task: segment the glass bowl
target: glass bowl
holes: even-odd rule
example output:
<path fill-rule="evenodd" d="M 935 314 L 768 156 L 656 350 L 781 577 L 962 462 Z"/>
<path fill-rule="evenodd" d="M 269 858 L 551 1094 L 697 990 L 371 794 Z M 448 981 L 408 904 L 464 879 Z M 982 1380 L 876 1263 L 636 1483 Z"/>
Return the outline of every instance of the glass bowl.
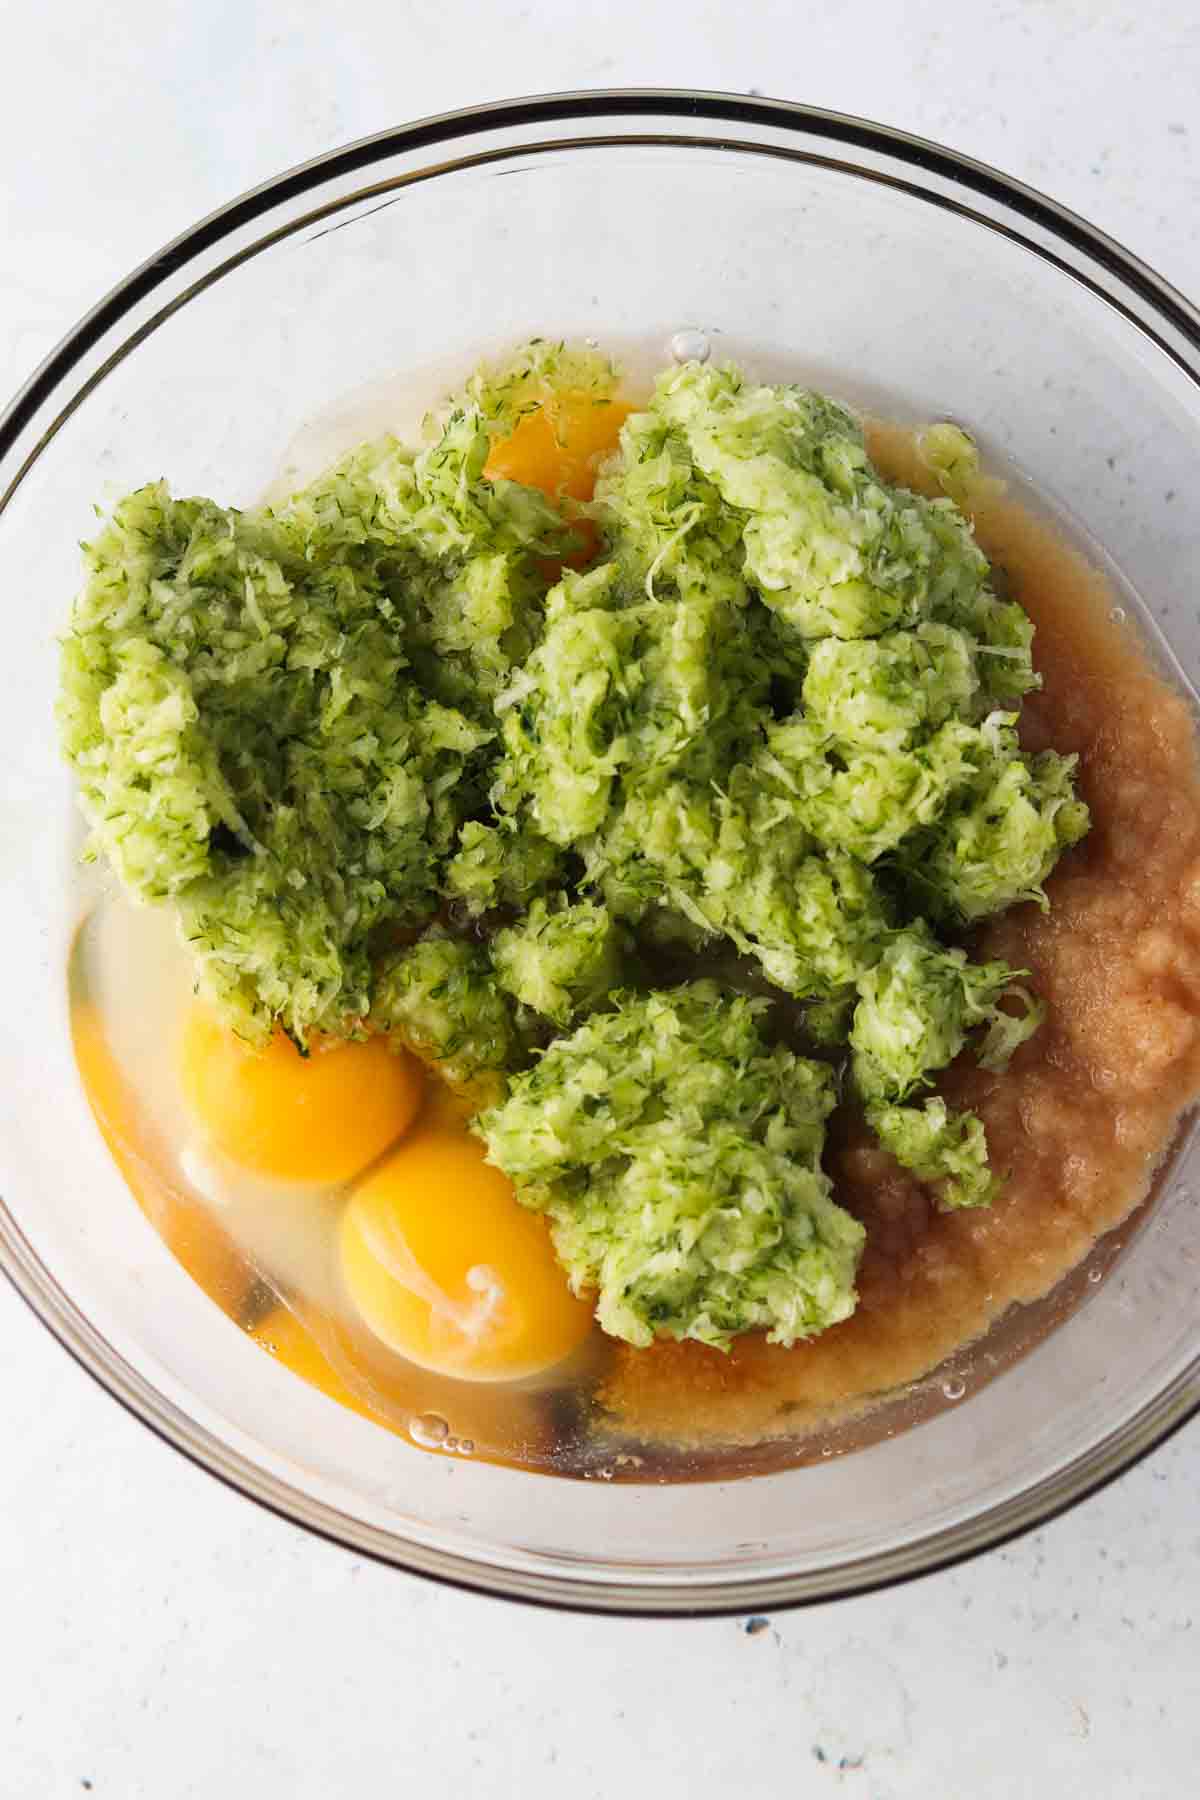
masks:
<path fill-rule="evenodd" d="M 1199 1167 L 1189 1121 L 1147 1207 L 1051 1300 L 1001 1323 L 987 1354 L 903 1397 L 856 1453 L 739 1481 L 666 1486 L 559 1480 L 426 1455 L 311 1391 L 242 1335 L 173 1261 L 127 1192 L 92 1122 L 72 1061 L 66 1003 L 67 953 L 81 904 L 73 796 L 50 727 L 57 649 L 94 503 L 163 473 L 177 490 L 249 501 L 276 475 L 297 430 L 339 400 L 402 373 L 431 393 L 485 352 L 542 333 L 663 349 L 675 331 L 699 329 L 765 374 L 781 368 L 897 417 L 961 419 L 1091 541 L 1145 618 L 1162 665 L 1187 687 L 1200 671 L 1194 572 L 1200 565 L 1200 516 L 1182 499 L 1200 467 L 1200 316 L 1152 272 L 1076 217 L 984 166 L 869 122 L 756 99 L 638 91 L 557 96 L 481 108 L 392 130 L 285 173 L 192 228 L 100 302 L 38 370 L 0 423 L 0 555 L 12 634 L 3 664 L 3 1017 L 0 1021 L 0 1259 L 16 1287 L 81 1364 L 162 1436 L 248 1495 L 318 1532 L 406 1568 L 508 1596 L 578 1607 L 660 1613 L 763 1608 L 845 1594 L 944 1565 L 1042 1521 L 1125 1468 L 1200 1406 L 1200 1267 L 1195 1248 Z"/>

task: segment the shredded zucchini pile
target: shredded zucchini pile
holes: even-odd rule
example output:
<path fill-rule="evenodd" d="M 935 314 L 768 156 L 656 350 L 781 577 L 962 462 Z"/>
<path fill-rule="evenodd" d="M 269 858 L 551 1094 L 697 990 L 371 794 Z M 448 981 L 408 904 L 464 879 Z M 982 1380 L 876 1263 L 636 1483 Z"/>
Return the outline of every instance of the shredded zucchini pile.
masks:
<path fill-rule="evenodd" d="M 970 961 L 956 939 L 974 923 L 1021 900 L 1046 905 L 1044 885 L 1060 854 L 1088 830 L 1068 757 L 1019 749 L 1020 700 L 1035 686 L 1030 619 L 991 587 L 989 567 L 958 504 L 888 485 L 870 464 L 859 422 L 833 400 L 792 387 L 753 387 L 733 367 L 672 367 L 625 425 L 588 506 L 558 508 L 536 491 L 483 474 L 490 443 L 565 394 L 608 405 L 617 380 L 602 358 L 535 343 L 499 369 L 482 369 L 419 454 L 389 438 L 361 447 L 282 507 L 241 512 L 148 486 L 119 503 L 86 553 L 87 577 L 64 642 L 59 724 L 92 829 L 90 845 L 137 899 L 173 905 L 203 986 L 242 1035 L 390 1032 L 476 1096 L 479 1132 L 525 1203 L 547 1213 L 560 1259 L 578 1290 L 595 1290 L 603 1329 L 638 1345 L 662 1333 L 722 1345 L 749 1328 L 791 1344 L 850 1313 L 863 1231 L 833 1200 L 821 1164 L 825 1119 L 839 1093 L 831 1051 L 881 1143 L 947 1206 L 985 1205 L 996 1193 L 982 1124 L 928 1090 L 965 1046 L 1000 1069 L 1042 1018 L 1021 970 Z M 772 1008 L 704 980 L 705 957 L 734 949 L 804 1010 L 807 1043 L 772 1044 Z M 958 493 L 976 465 L 963 434 L 943 425 L 929 433 L 929 459 Z M 588 568 L 561 567 L 581 515 L 600 530 L 600 551 Z M 664 991 L 653 979 L 662 951 L 696 958 L 696 980 Z"/>
<path fill-rule="evenodd" d="M 849 1315 L 864 1229 L 830 1198 L 830 1181 L 820 1168 L 825 1122 L 836 1101 L 835 1081 L 829 1068 L 763 1041 L 758 1020 L 770 1003 L 725 994 L 707 981 L 672 990 L 613 994 L 610 1008 L 551 1044 L 529 1072 L 515 1078 L 507 1101 L 480 1121 L 493 1156 L 514 1178 L 525 1201 L 549 1214 L 556 1248 L 577 1289 L 597 1291 L 597 1319 L 607 1332 L 643 1347 L 661 1330 L 724 1346 L 734 1333 L 761 1326 L 775 1342 L 792 1343 Z"/>

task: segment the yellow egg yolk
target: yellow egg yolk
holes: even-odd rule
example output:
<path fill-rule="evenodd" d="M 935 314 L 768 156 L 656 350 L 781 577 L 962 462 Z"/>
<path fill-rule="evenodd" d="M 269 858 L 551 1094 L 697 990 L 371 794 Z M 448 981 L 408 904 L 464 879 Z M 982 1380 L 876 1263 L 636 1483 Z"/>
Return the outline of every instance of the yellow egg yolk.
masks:
<path fill-rule="evenodd" d="M 349 1198 L 340 1229 L 341 1265 L 349 1295 L 366 1324 L 386 1345 L 424 1368 L 475 1381 L 517 1380 L 555 1366 L 582 1342 L 591 1328 L 591 1306 L 573 1295 L 556 1260 L 544 1220 L 520 1205 L 506 1176 L 485 1161 L 483 1147 L 464 1132 L 425 1127 L 413 1133 Z"/>
<path fill-rule="evenodd" d="M 508 437 L 493 445 L 484 470 L 490 479 L 506 479 L 539 489 L 553 500 L 587 501 L 592 497 L 599 462 L 616 447 L 623 422 L 633 409 L 629 403 L 615 400 L 601 401 L 586 393 L 568 393 L 527 413 Z M 576 520 L 571 523 L 584 544 L 580 552 L 568 559 L 572 566 L 584 566 L 594 554 L 599 536 L 591 520 Z"/>
<path fill-rule="evenodd" d="M 187 1014 L 181 1049 L 181 1073 L 185 1098 L 214 1146 L 225 1156 L 253 1173 L 290 1181 L 338 1185 L 361 1171 L 409 1128 L 422 1103 L 425 1081 L 419 1063 L 406 1052 L 395 1052 L 382 1037 L 361 1041 L 314 1040 L 304 1057 L 281 1032 L 263 1050 L 247 1045 L 200 1005 Z"/>
<path fill-rule="evenodd" d="M 503 478 L 538 488 L 553 500 L 566 496 L 578 501 L 591 499 L 599 461 L 616 446 L 622 424 L 633 408 L 627 403 L 615 400 L 599 401 L 584 392 L 559 396 L 552 407 L 540 406 L 526 414 L 508 437 L 496 443 L 489 455 L 484 472 L 492 479 Z"/>

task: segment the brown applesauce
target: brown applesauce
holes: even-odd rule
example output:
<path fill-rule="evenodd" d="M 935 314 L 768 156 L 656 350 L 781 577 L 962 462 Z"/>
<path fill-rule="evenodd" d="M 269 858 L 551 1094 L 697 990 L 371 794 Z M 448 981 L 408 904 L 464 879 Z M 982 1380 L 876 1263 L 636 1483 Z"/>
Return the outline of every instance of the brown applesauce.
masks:
<path fill-rule="evenodd" d="M 868 1228 L 855 1315 L 809 1343 L 785 1351 L 754 1335 L 737 1340 L 727 1355 L 693 1342 L 617 1348 L 597 1399 L 614 1436 L 680 1446 L 733 1445 L 796 1436 L 855 1412 L 917 1380 L 992 1326 L 1010 1307 L 1044 1296 L 1144 1199 L 1182 1111 L 1200 1092 L 1200 784 L 1193 717 L 1187 703 L 1156 674 L 1106 580 L 1046 522 L 1006 496 L 1000 484 L 981 480 L 966 499 L 978 539 L 1036 625 L 1034 659 L 1045 685 L 1025 702 L 1020 734 L 1026 747 L 1079 753 L 1078 790 L 1092 810 L 1092 831 L 1059 865 L 1048 884 L 1049 914 L 1028 903 L 989 923 L 968 945 L 975 954 L 1027 968 L 1048 1009 L 1045 1024 L 1001 1076 L 981 1071 L 966 1053 L 938 1084 L 950 1102 L 976 1109 L 985 1123 L 993 1168 L 1007 1176 L 1002 1194 L 989 1209 L 941 1214 L 920 1184 L 870 1141 L 853 1119 L 837 1119 L 827 1159 L 837 1198 Z M 890 479 L 935 492 L 906 432 L 879 425 L 871 431 L 872 458 Z"/>

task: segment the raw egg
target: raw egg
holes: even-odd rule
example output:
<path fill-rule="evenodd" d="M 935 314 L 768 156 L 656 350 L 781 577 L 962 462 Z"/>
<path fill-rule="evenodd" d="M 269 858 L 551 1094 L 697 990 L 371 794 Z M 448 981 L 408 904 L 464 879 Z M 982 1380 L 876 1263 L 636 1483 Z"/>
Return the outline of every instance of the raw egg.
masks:
<path fill-rule="evenodd" d="M 506 479 L 542 490 L 551 500 L 560 501 L 565 497 L 581 503 L 592 498 L 599 462 L 616 447 L 623 422 L 633 409 L 629 403 L 615 400 L 599 400 L 585 392 L 558 396 L 552 404 L 534 408 L 521 419 L 512 433 L 492 447 L 484 472 L 490 479 Z M 595 524 L 589 519 L 575 519 L 571 526 L 583 543 L 580 552 L 568 559 L 572 566 L 585 566 L 595 553 L 599 537 Z"/>
<path fill-rule="evenodd" d="M 251 1279 L 244 1260 L 234 1243 L 210 1212 L 161 1176 L 153 1129 L 140 1110 L 131 1088 L 118 1067 L 95 1009 L 86 1003 L 73 1008 L 72 1023 L 77 1064 L 93 1113 L 112 1155 L 136 1200 L 185 1270 L 228 1313 L 235 1316 L 246 1297 Z"/>
<path fill-rule="evenodd" d="M 425 1369 L 477 1381 L 513 1380 L 539 1373 L 563 1361 L 588 1335 L 593 1320 L 590 1305 L 573 1295 L 557 1262 L 544 1220 L 519 1204 L 508 1177 L 485 1161 L 483 1146 L 464 1132 L 438 1127 L 417 1130 L 355 1190 L 347 1204 L 340 1230 L 341 1267 L 352 1303 L 371 1330 L 392 1349 Z"/>
<path fill-rule="evenodd" d="M 504 1458 L 546 1457 L 551 1449 L 548 1411 L 535 1393 L 511 1392 L 501 1397 L 496 1385 L 456 1387 L 451 1396 L 424 1371 L 395 1364 L 381 1349 L 376 1357 L 364 1348 L 362 1331 L 348 1330 L 328 1316 L 321 1316 L 321 1340 L 314 1335 L 309 1312 L 304 1323 L 287 1306 L 279 1305 L 250 1329 L 249 1335 L 276 1360 L 329 1397 L 426 1452 L 455 1456 L 486 1445 L 490 1454 Z M 364 1386 L 353 1385 L 325 1348 L 332 1338 L 346 1366 L 359 1376 Z M 445 1438 L 429 1435 L 436 1421 L 445 1427 Z"/>
<path fill-rule="evenodd" d="M 306 1057 L 280 1032 L 261 1050 L 246 1044 L 200 1005 L 187 1014 L 181 1050 L 182 1081 L 186 1100 L 219 1152 L 253 1173 L 289 1181 L 336 1185 L 359 1173 L 408 1129 L 421 1105 L 426 1083 L 419 1063 L 406 1052 L 396 1052 L 379 1036 L 362 1041 L 314 1040 Z"/>
<path fill-rule="evenodd" d="M 311 1334 L 288 1307 L 279 1305 L 253 1327 L 249 1333 L 261 1347 L 305 1381 L 344 1406 L 369 1418 L 374 1416 L 368 1406 L 359 1398 L 329 1361 Z"/>
<path fill-rule="evenodd" d="M 621 426 L 633 407 L 617 400 L 599 400 L 583 392 L 558 396 L 552 408 L 542 405 L 523 416 L 512 433 L 492 448 L 484 472 L 492 479 L 503 478 L 537 488 L 554 500 L 564 496 L 583 502 L 592 497 L 598 464 L 617 444 Z"/>

